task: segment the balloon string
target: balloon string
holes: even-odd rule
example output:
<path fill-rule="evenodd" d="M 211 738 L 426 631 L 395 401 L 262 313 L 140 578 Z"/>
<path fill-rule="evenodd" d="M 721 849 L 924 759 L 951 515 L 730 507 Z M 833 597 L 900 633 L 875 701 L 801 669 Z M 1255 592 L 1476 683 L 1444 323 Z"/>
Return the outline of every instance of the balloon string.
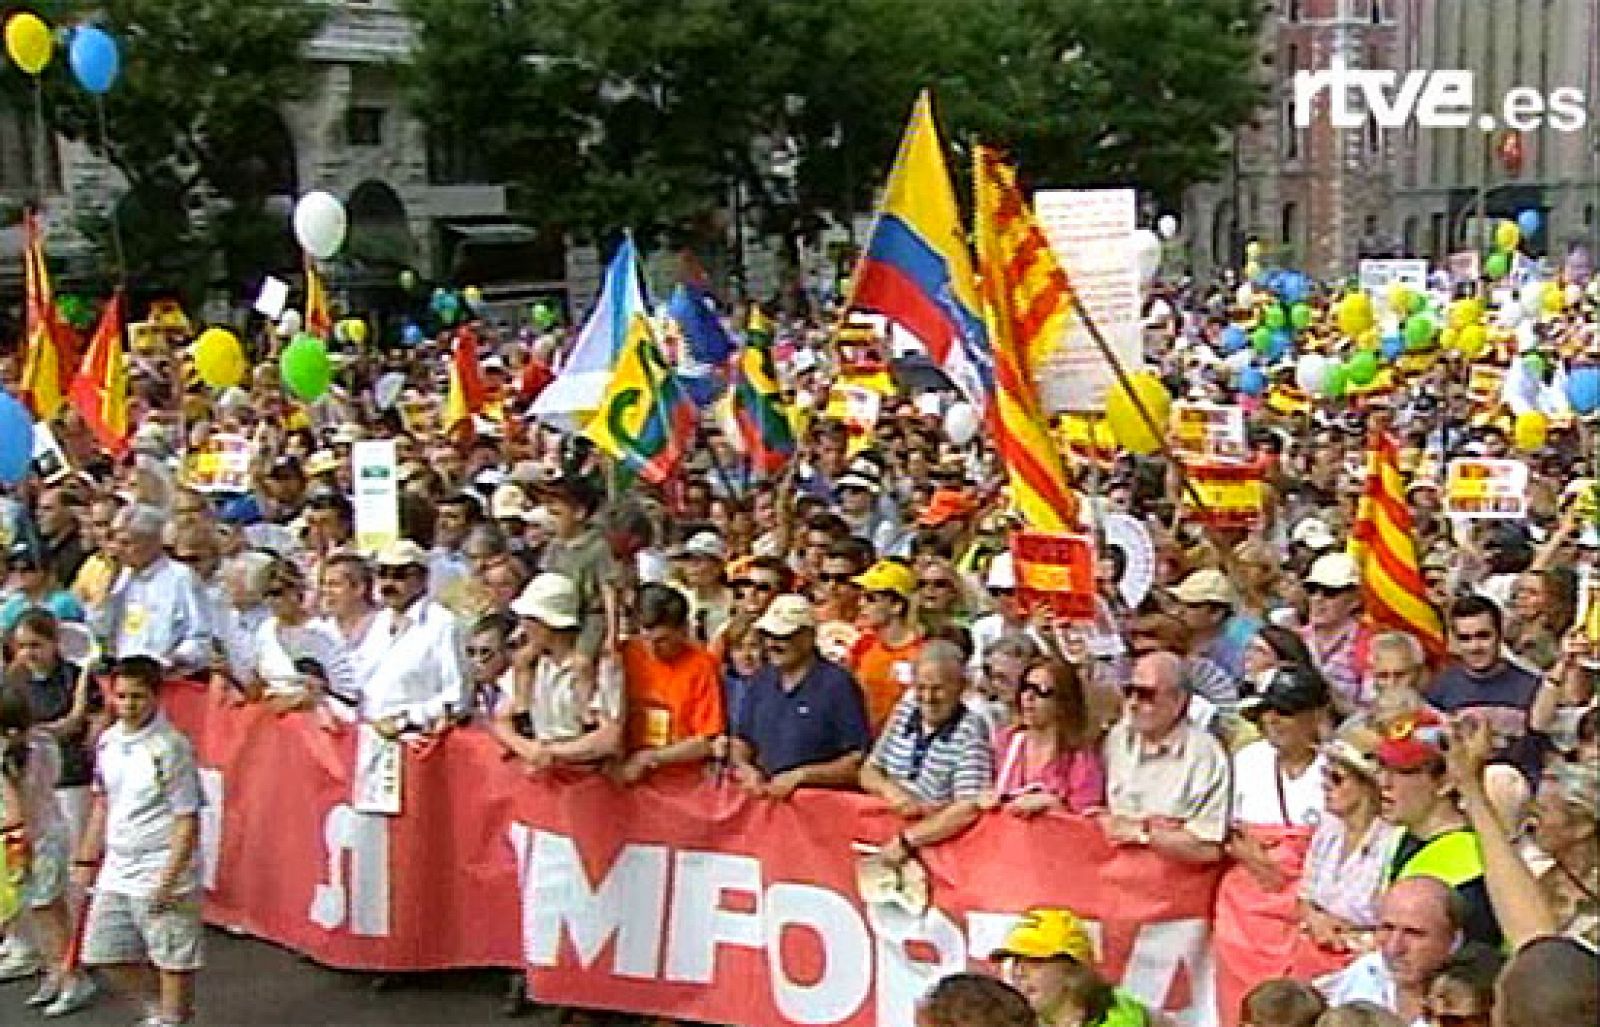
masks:
<path fill-rule="evenodd" d="M 39 77 L 36 73 L 32 78 L 34 101 L 34 126 L 33 153 L 35 197 L 35 205 L 38 210 L 43 211 L 46 194 L 48 151 L 46 146 L 44 114 L 42 96 L 42 87 Z"/>
<path fill-rule="evenodd" d="M 108 205 L 109 220 L 117 279 L 119 286 L 126 283 L 126 262 L 118 209 L 119 203 L 114 198 Z M 101 150 L 109 164 L 110 160 L 109 150 L 110 143 L 103 95 L 97 92 L 94 97 Z"/>

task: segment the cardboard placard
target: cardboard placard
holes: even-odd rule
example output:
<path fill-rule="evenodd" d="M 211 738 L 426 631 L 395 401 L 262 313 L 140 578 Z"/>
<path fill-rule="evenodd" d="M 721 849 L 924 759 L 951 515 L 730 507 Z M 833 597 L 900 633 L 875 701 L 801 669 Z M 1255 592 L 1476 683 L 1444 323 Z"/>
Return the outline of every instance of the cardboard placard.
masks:
<path fill-rule="evenodd" d="M 1181 457 L 1197 461 L 1222 462 L 1242 462 L 1249 459 L 1250 451 L 1242 406 L 1197 402 L 1180 402 L 1173 405 L 1170 424 L 1170 434 L 1172 447 Z"/>
<path fill-rule="evenodd" d="M 1415 291 L 1422 292 L 1427 291 L 1428 262 L 1424 259 L 1364 259 L 1358 262 L 1359 288 L 1376 299 L 1385 298 L 1390 287 L 1396 283 L 1403 284 Z"/>
<path fill-rule="evenodd" d="M 358 549 L 366 553 L 374 553 L 399 538 L 400 529 L 398 507 L 399 486 L 396 442 L 392 439 L 356 441 L 351 448 L 355 541 Z"/>
<path fill-rule="evenodd" d="M 210 435 L 203 447 L 188 453 L 184 465 L 184 483 L 189 487 L 204 493 L 241 493 L 249 491 L 251 486 L 251 472 L 254 450 L 249 438 L 235 433 L 217 433 Z"/>
<path fill-rule="evenodd" d="M 1257 524 L 1262 514 L 1264 503 L 1264 485 L 1260 468 L 1252 465 L 1199 463 L 1186 465 L 1187 474 L 1202 505 L 1197 508 L 1186 489 L 1184 493 L 1184 516 L 1191 521 L 1219 528 L 1234 528 L 1251 527 Z"/>
<path fill-rule="evenodd" d="M 1095 554 L 1093 541 L 1090 536 L 1029 531 L 1018 531 L 1011 536 L 1010 546 L 1014 558 L 1018 600 L 1026 610 L 1043 605 L 1058 617 L 1079 622 L 1092 622 L 1096 613 Z"/>
<path fill-rule="evenodd" d="M 1513 459 L 1458 458 L 1450 461 L 1448 465 L 1443 511 L 1449 516 L 1471 519 L 1525 519 L 1527 515 L 1527 490 L 1530 470 L 1522 461 Z"/>
<path fill-rule="evenodd" d="M 36 422 L 33 427 L 33 444 L 31 462 L 31 469 L 40 479 L 49 484 L 53 484 L 69 476 L 72 471 L 71 463 L 49 425 L 44 422 Z"/>

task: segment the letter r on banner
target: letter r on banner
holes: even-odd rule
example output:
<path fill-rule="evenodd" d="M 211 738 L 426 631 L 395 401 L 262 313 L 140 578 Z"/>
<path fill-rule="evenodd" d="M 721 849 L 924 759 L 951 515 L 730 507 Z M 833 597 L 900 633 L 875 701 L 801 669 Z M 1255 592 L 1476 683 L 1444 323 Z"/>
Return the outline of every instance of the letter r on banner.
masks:
<path fill-rule="evenodd" d="M 329 810 L 324 825 L 324 838 L 328 863 L 327 882 L 317 884 L 308 915 L 312 922 L 327 930 L 336 930 L 347 925 L 351 934 L 372 937 L 387 937 L 390 932 L 390 909 L 388 821 L 384 816 L 358 813 L 348 804 L 340 804 Z M 349 859 L 348 887 L 346 883 L 346 855 Z"/>

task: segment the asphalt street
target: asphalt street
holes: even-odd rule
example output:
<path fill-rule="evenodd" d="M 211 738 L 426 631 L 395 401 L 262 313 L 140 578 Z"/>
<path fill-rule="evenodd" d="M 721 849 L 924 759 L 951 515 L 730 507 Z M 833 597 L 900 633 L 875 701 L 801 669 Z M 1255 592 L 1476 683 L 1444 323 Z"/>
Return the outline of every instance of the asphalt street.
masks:
<path fill-rule="evenodd" d="M 333 1027 L 364 1025 L 525 1025 L 529 1027 L 556 1027 L 557 1016 L 538 1010 L 515 1020 L 499 1014 L 506 975 L 493 971 L 420 974 L 395 978 L 393 987 L 375 991 L 373 975 L 330 970 L 277 946 L 208 929 L 206 940 L 207 966 L 199 978 L 198 1025 L 315 1025 Z M 32 982 L 0 985 L 0 1023 L 12 1027 L 51 1023 L 67 1027 L 129 1027 L 143 1012 L 121 999 L 103 997 L 94 1007 L 67 1018 L 48 1020 L 22 1005 L 35 986 Z"/>

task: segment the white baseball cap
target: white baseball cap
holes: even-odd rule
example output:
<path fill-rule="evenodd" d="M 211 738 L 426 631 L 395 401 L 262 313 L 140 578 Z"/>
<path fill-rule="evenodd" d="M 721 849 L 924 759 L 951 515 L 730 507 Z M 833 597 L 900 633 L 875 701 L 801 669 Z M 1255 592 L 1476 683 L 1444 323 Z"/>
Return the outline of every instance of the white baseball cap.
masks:
<path fill-rule="evenodd" d="M 1343 589 L 1359 586 L 1361 578 L 1359 568 L 1354 558 L 1343 552 L 1334 552 L 1322 555 L 1313 563 L 1305 581 L 1309 584 L 1331 589 Z"/>
<path fill-rule="evenodd" d="M 579 626 L 579 598 L 576 585 L 568 576 L 547 572 L 536 575 L 512 604 L 511 611 L 518 616 L 533 619 L 553 629 L 562 630 Z"/>
<path fill-rule="evenodd" d="M 775 597 L 755 626 L 757 631 L 768 635 L 787 636 L 804 629 L 815 629 L 816 617 L 811 603 L 805 596 L 793 594 Z"/>

